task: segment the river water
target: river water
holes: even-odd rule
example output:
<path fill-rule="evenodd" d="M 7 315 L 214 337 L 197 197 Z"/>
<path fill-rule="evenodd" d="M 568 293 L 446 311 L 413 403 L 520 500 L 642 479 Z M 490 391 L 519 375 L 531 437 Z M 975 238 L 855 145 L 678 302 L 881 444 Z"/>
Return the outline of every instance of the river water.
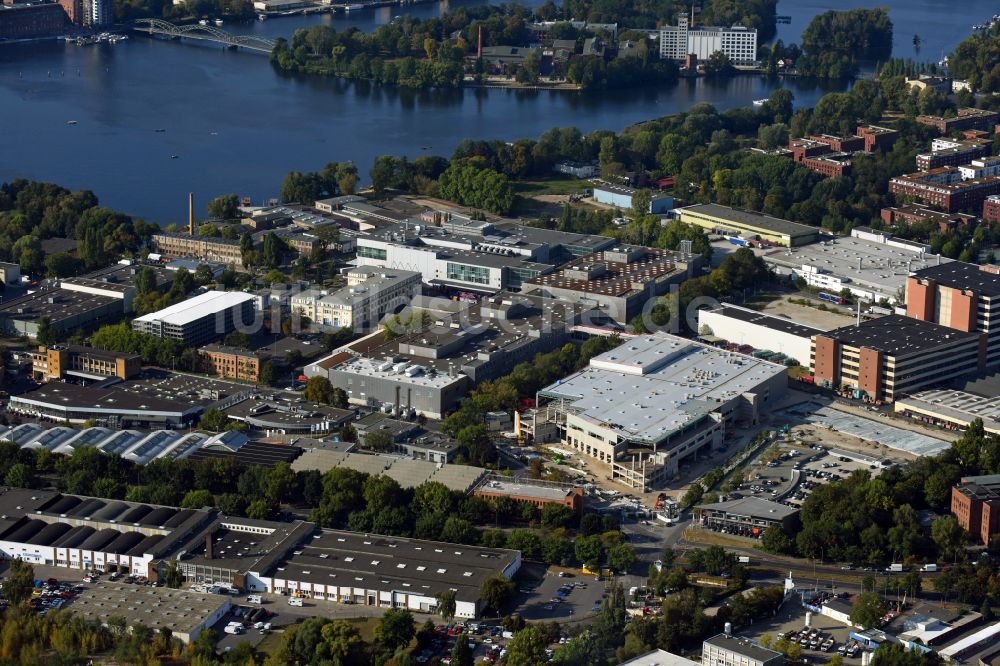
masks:
<path fill-rule="evenodd" d="M 208 198 L 229 191 L 259 200 L 275 196 L 286 171 L 319 169 L 329 161 L 355 160 L 364 176 L 377 155 L 448 154 L 462 138 L 504 139 L 534 137 L 555 126 L 618 130 L 631 123 L 684 110 L 702 100 L 723 108 L 746 105 L 783 84 L 754 75 L 717 82 L 699 79 L 660 89 L 594 93 L 488 90 L 412 91 L 325 79 L 292 79 L 275 74 L 264 55 L 187 42 L 164 42 L 134 36 L 122 44 L 80 47 L 55 41 L 0 45 L 0 181 L 23 176 L 96 191 L 103 204 L 163 223 L 186 219 L 186 192 L 193 191 L 201 207 Z M 896 56 L 913 56 L 912 34 L 922 36 L 921 59 L 937 60 L 996 9 L 993 2 L 971 0 L 958 12 L 941 0 L 886 0 L 896 27 Z M 277 18 L 226 29 L 278 37 L 318 22 L 369 30 L 403 12 L 428 17 L 458 5 L 445 2 L 353 12 L 349 15 Z M 779 38 L 794 42 L 812 16 L 833 4 L 839 8 L 865 5 L 851 0 L 836 0 L 823 6 L 816 0 L 779 4 L 779 13 L 792 15 L 792 24 L 779 26 Z M 799 105 L 812 105 L 827 89 L 813 82 L 791 79 L 785 82 Z"/>

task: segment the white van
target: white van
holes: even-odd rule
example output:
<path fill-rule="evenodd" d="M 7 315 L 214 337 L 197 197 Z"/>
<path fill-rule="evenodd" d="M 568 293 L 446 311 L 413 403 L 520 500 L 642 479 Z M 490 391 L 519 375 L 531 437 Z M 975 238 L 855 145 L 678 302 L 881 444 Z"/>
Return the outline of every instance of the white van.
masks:
<path fill-rule="evenodd" d="M 296 606 L 300 607 L 304 606 L 303 598 L 293 597 L 288 599 L 288 606 Z"/>
<path fill-rule="evenodd" d="M 246 599 L 247 603 L 261 605 L 262 603 L 262 599 L 261 595 L 249 595 Z"/>

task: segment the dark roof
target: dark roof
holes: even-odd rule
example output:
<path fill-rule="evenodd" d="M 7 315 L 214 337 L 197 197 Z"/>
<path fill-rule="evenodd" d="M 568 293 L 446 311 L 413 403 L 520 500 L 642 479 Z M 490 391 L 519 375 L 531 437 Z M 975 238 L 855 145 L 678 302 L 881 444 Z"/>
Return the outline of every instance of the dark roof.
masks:
<path fill-rule="evenodd" d="M 66 548 L 74 548 L 78 546 L 96 532 L 95 528 L 88 525 L 81 525 L 72 529 L 51 545 L 55 547 Z"/>
<path fill-rule="evenodd" d="M 123 411 L 134 411 L 139 410 L 182 414 L 191 409 L 188 405 L 178 402 L 153 396 L 115 388 L 96 388 L 58 382 L 44 385 L 15 397 L 20 400 L 29 400 L 57 409 L 67 410 L 85 408 L 96 410 Z"/>
<path fill-rule="evenodd" d="M 781 656 L 781 654 L 772 650 L 764 648 L 757 644 L 747 639 L 725 634 L 719 634 L 711 638 L 705 639 L 704 643 L 742 655 L 746 656 L 754 660 L 764 662 Z"/>
<path fill-rule="evenodd" d="M 95 532 L 78 547 L 82 550 L 88 550 L 101 551 L 106 546 L 111 543 L 120 536 L 121 532 L 111 528 L 105 528 Z"/>
<path fill-rule="evenodd" d="M 772 232 L 792 236 L 804 234 L 818 234 L 820 230 L 818 228 L 767 215 L 763 213 L 725 206 L 713 203 L 692 205 L 679 209 L 682 213 L 686 211 L 697 214 L 705 215 L 729 221 L 736 224 L 743 224 L 758 228 L 766 229 Z"/>
<path fill-rule="evenodd" d="M 993 297 L 1000 296 L 1000 275 L 981 270 L 976 265 L 957 261 L 931 266 L 914 271 L 914 277 L 932 280 L 939 285 L 960 289 L 971 289 L 984 295 Z"/>
<path fill-rule="evenodd" d="M 26 542 L 30 545 L 36 545 L 49 546 L 73 529 L 71 525 L 64 523 L 50 523 L 45 526 Z"/>
<path fill-rule="evenodd" d="M 303 451 L 302 447 L 279 444 L 272 444 L 260 442 L 248 442 L 235 451 L 222 448 L 199 448 L 186 459 L 196 461 L 223 458 L 231 458 L 249 465 L 258 465 L 272 467 L 283 461 L 289 463 L 300 455 Z"/>
<path fill-rule="evenodd" d="M 823 333 L 824 330 L 805 325 L 780 317 L 770 315 L 744 308 L 723 304 L 715 311 L 720 311 L 725 316 L 745 322 L 761 326 L 781 332 L 807 338 Z"/>
<path fill-rule="evenodd" d="M 822 334 L 843 344 L 855 347 L 867 347 L 895 356 L 902 356 L 929 351 L 943 345 L 952 343 L 959 339 L 978 340 L 979 334 L 964 332 L 934 323 L 894 314 L 863 322 L 859 325 L 847 326 Z"/>
<path fill-rule="evenodd" d="M 120 519 L 120 523 L 136 523 L 153 510 L 150 506 L 141 505 L 143 506 L 138 506 L 125 513 Z"/>

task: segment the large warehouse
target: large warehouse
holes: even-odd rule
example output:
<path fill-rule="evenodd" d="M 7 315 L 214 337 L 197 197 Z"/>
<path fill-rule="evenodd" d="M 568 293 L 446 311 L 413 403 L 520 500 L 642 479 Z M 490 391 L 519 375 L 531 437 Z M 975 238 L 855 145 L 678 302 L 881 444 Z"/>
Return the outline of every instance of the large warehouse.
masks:
<path fill-rule="evenodd" d="M 132 327 L 137 331 L 161 338 L 174 338 L 189 346 L 201 345 L 223 336 L 237 329 L 248 330 L 256 320 L 255 304 L 256 296 L 241 292 L 208 291 L 156 312 L 144 315 L 133 320 Z"/>
<path fill-rule="evenodd" d="M 659 333 L 630 339 L 617 348 L 593 358 L 588 367 L 538 392 L 538 420 L 557 423 L 562 440 L 569 448 L 612 465 L 612 477 L 632 487 L 653 487 L 675 477 L 682 461 L 721 445 L 726 429 L 738 423 L 752 424 L 785 394 L 787 387 L 786 367 L 740 354 L 723 351 L 672 335 Z"/>
<path fill-rule="evenodd" d="M 821 329 L 734 305 L 722 304 L 716 308 L 699 310 L 699 332 L 717 337 L 734 344 L 749 345 L 759 350 L 768 350 L 779 353 L 804 365 L 809 364 L 812 336 L 826 332 Z"/>
<path fill-rule="evenodd" d="M 695 225 L 719 234 L 737 236 L 746 240 L 761 240 L 787 247 L 797 247 L 815 242 L 819 239 L 819 229 L 814 227 L 770 216 L 758 212 L 724 206 L 719 204 L 697 204 L 677 209 L 682 222 Z"/>

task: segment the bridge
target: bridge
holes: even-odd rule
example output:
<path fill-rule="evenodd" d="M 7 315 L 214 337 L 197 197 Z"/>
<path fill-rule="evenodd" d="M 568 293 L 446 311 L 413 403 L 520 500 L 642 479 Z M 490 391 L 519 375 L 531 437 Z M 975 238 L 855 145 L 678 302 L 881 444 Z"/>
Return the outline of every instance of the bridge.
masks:
<path fill-rule="evenodd" d="M 148 19 L 136 19 L 131 29 L 151 35 L 160 35 L 174 39 L 185 38 L 217 43 L 233 49 L 238 47 L 270 54 L 275 44 L 275 40 L 264 37 L 252 35 L 234 35 L 216 27 L 200 24 L 178 25 L 159 19 L 152 18 Z"/>

